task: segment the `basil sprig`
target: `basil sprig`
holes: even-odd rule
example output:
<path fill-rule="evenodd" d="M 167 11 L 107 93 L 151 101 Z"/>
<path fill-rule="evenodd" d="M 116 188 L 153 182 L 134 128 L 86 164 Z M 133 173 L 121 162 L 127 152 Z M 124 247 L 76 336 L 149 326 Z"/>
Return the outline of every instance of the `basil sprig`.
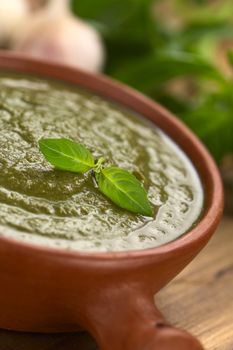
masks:
<path fill-rule="evenodd" d="M 134 213 L 146 216 L 154 216 L 148 199 L 146 190 L 136 177 L 128 171 L 115 166 L 107 167 L 102 166 L 105 161 L 106 160 L 102 157 L 95 162 L 94 158 L 90 151 L 81 144 L 65 138 L 56 139 L 54 138 L 48 139 L 43 138 L 39 140 L 39 147 L 46 160 L 56 168 L 77 173 L 85 173 L 88 171 L 92 170 L 100 191 L 114 203 L 120 207 Z"/>

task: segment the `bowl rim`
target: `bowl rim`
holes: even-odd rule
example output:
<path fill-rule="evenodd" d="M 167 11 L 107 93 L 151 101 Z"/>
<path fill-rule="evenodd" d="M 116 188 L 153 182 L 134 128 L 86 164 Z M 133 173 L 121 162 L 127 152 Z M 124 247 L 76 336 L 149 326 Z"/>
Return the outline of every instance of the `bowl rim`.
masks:
<path fill-rule="evenodd" d="M 87 89 L 91 92 L 118 103 L 130 109 L 155 123 L 148 115 L 144 115 L 139 111 L 139 107 L 134 109 L 134 105 L 137 104 L 152 114 L 156 113 L 159 119 L 161 117 L 161 124 L 157 126 L 168 135 L 179 146 L 192 162 L 202 182 L 204 194 L 204 212 L 201 218 L 193 228 L 180 237 L 161 246 L 127 251 L 107 252 L 85 252 L 45 246 L 15 239 L 0 235 L 0 244 L 24 251 L 29 251 L 36 255 L 48 255 L 54 258 L 65 258 L 94 261 L 99 260 L 110 262 L 122 260 L 126 259 L 131 260 L 149 258 L 153 256 L 159 257 L 165 254 L 168 256 L 172 255 L 175 251 L 179 252 L 192 245 L 198 245 L 202 242 L 207 242 L 219 223 L 223 210 L 223 188 L 221 178 L 217 167 L 214 160 L 205 147 L 193 132 L 186 126 L 173 114 L 156 102 L 130 87 L 129 87 L 102 74 L 95 74 L 44 60 L 39 60 L 20 54 L 0 50 L 0 71 L 8 71 L 18 73 L 33 74 L 39 77 L 57 79 L 63 82 L 67 82 Z"/>

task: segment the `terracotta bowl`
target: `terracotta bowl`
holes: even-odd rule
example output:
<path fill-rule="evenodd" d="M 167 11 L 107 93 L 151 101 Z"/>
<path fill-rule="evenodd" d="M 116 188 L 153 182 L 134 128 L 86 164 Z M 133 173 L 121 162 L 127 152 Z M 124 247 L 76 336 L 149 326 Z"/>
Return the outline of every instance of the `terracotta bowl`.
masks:
<path fill-rule="evenodd" d="M 41 62 L 5 53 L 0 53 L 0 70 L 35 74 L 41 77 L 54 78 L 80 86 L 129 108 L 153 122 L 172 138 L 184 151 L 192 161 L 200 176 L 203 185 L 205 197 L 204 212 L 200 222 L 185 235 L 174 241 L 157 248 L 137 251 L 110 253 L 80 253 L 37 246 L 0 237 L 0 328 L 22 331 L 52 332 L 76 331 L 83 329 L 91 333 L 102 350 L 167 350 L 202 349 L 200 343 L 187 333 L 172 327 L 163 317 L 154 304 L 154 295 L 173 278 L 192 260 L 208 241 L 219 223 L 223 208 L 223 195 L 222 186 L 218 170 L 213 160 L 205 148 L 192 132 L 169 112 L 159 105 L 137 92 L 121 84 L 99 75 L 94 75 L 65 67 Z"/>

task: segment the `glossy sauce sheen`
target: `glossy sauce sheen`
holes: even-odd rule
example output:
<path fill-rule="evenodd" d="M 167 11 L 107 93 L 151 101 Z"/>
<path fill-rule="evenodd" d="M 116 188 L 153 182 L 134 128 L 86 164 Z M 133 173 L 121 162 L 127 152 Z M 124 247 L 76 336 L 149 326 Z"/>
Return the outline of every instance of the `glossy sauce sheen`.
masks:
<path fill-rule="evenodd" d="M 0 73 L 0 234 L 37 244 L 74 250 L 91 251 L 116 251 L 151 248 L 168 242 L 183 234 L 198 221 L 203 205 L 203 193 L 200 182 L 195 170 L 183 152 L 155 126 L 131 112 L 92 94 L 64 84 L 30 77 L 16 76 L 5 76 Z M 85 145 L 96 157 L 105 156 L 108 160 L 108 164 L 113 164 L 131 171 L 143 183 L 149 194 L 149 198 L 154 211 L 154 219 L 132 214 L 119 208 L 104 196 L 95 188 L 90 174 L 77 174 L 53 169 L 43 157 L 38 148 L 38 141 L 40 137 L 69 138 Z"/>

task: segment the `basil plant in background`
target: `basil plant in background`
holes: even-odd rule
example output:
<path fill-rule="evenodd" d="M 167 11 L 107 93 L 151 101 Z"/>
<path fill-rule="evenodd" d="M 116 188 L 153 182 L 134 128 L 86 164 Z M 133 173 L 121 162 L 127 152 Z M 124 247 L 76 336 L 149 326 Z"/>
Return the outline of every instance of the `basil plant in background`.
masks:
<path fill-rule="evenodd" d="M 233 8 L 233 0 L 206 1 L 202 0 L 123 0 L 99 0 L 95 2 L 91 0 L 72 0 L 72 8 L 74 13 L 87 20 L 100 31 L 105 43 L 107 54 L 105 73 L 141 91 L 166 106 L 183 120 L 202 140 L 207 146 L 220 165 L 226 155 L 233 153 Z"/>

